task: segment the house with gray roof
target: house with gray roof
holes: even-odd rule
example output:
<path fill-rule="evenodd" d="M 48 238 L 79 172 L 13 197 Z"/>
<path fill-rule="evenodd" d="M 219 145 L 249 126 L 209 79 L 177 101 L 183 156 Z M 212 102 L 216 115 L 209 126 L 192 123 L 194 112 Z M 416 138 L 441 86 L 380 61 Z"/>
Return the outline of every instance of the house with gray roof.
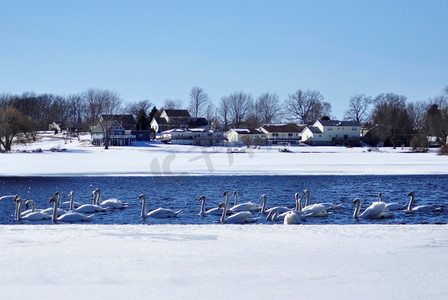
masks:
<path fill-rule="evenodd" d="M 324 120 L 318 120 L 312 125 L 304 128 L 301 134 L 302 142 L 312 145 L 344 145 L 359 146 L 361 138 L 361 127 L 360 123 L 352 121 Z"/>

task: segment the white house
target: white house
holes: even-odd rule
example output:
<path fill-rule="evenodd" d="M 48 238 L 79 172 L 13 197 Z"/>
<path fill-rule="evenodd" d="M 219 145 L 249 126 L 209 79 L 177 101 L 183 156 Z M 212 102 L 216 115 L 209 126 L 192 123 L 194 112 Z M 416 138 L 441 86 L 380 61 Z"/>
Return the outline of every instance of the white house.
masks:
<path fill-rule="evenodd" d="M 181 128 L 188 127 L 190 123 L 191 118 L 188 110 L 172 110 L 162 109 L 160 116 L 152 118 L 150 125 L 152 129 L 156 132 L 162 132 L 170 129 L 177 128 Z"/>
<path fill-rule="evenodd" d="M 278 145 L 287 143 L 292 145 L 296 145 L 300 143 L 301 139 L 301 133 L 305 126 L 300 126 L 291 122 L 290 124 L 268 124 L 262 126 L 258 129 L 266 135 L 266 141 L 267 145 Z"/>
<path fill-rule="evenodd" d="M 166 143 L 185 145 L 208 146 L 222 146 L 224 141 L 224 137 L 222 132 L 216 132 L 203 128 L 190 129 L 186 128 L 176 128 L 178 129 L 173 129 L 162 132 L 162 136 L 160 140 Z"/>
<path fill-rule="evenodd" d="M 258 129 L 249 128 L 241 129 L 234 128 L 226 132 L 228 143 L 232 145 L 244 145 L 242 144 L 251 145 L 264 145 L 266 142 L 266 135 Z"/>
<path fill-rule="evenodd" d="M 311 126 L 307 126 L 302 132 L 302 142 L 313 145 L 351 145 L 355 146 L 360 144 L 360 137 L 361 125 L 357 122 L 349 121 L 327 120 L 318 120 Z"/>

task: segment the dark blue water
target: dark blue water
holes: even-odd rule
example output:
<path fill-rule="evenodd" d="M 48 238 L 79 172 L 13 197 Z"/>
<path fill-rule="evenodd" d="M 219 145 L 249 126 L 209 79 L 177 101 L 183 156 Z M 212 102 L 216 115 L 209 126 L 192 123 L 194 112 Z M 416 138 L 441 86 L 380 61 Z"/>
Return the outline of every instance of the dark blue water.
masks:
<path fill-rule="evenodd" d="M 304 224 L 364 224 L 368 223 L 387 224 L 433 224 L 448 223 L 448 195 L 447 191 L 448 175 L 427 175 L 423 176 L 230 176 L 198 177 L 189 176 L 177 177 L 0 177 L 0 196 L 18 194 L 25 200 L 31 199 L 35 201 L 37 208 L 49 208 L 48 200 L 57 190 L 62 193 L 64 201 L 69 199 L 67 195 L 72 189 L 76 195 L 76 201 L 84 203 L 92 203 L 91 193 L 96 188 L 100 188 L 102 192 L 101 200 L 115 197 L 130 205 L 124 209 L 98 213 L 89 221 L 83 224 L 215 224 L 219 216 L 208 216 L 203 218 L 198 215 L 201 203 L 198 199 L 201 194 L 207 197 L 207 210 L 226 200 L 221 196 L 223 191 L 238 191 L 240 203 L 249 201 L 261 203 L 260 195 L 264 193 L 268 198 L 268 208 L 274 206 L 294 207 L 294 193 L 309 189 L 311 193 L 311 203 L 322 202 L 331 202 L 335 204 L 342 204 L 342 208 L 335 210 L 328 217 L 308 218 Z M 415 205 L 429 205 L 442 208 L 441 212 L 405 214 L 399 210 L 392 219 L 378 220 L 354 220 L 352 216 L 354 209 L 352 202 L 356 196 L 363 201 L 362 210 L 376 200 L 379 191 L 383 193 L 383 201 L 407 203 L 409 199 L 406 195 L 411 191 L 415 191 Z M 141 202 L 136 199 L 141 192 L 147 194 L 148 198 L 147 210 L 163 207 L 183 211 L 177 219 L 149 219 L 144 220 L 140 219 Z M 0 224 L 50 224 L 52 221 L 14 221 L 14 204 L 11 198 L 0 199 Z M 258 223 L 268 223 L 263 215 Z M 232 196 L 229 203 L 233 203 Z"/>

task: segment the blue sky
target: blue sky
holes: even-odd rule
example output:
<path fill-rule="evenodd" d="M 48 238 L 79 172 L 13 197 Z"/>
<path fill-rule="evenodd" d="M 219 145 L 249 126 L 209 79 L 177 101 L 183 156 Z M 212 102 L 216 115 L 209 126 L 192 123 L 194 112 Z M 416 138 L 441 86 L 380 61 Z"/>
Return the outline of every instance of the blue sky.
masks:
<path fill-rule="evenodd" d="M 191 87 L 201 86 L 216 104 L 223 97 L 239 90 L 250 94 L 255 98 L 265 92 L 276 92 L 282 101 L 298 89 L 319 91 L 332 106 L 335 118 L 342 118 L 351 96 L 362 93 L 374 97 L 383 92 L 393 92 L 407 97 L 409 102 L 425 100 L 440 95 L 443 88 L 448 86 L 448 0 L 404 1 L 324 1 L 232 1 L 94 1 L 45 1 L 2 1 L 0 7 L 0 93 L 20 94 L 25 91 L 66 95 L 83 92 L 89 88 L 107 89 L 117 92 L 126 103 L 147 99 L 160 107 L 166 98 L 182 100 L 187 106 Z"/>

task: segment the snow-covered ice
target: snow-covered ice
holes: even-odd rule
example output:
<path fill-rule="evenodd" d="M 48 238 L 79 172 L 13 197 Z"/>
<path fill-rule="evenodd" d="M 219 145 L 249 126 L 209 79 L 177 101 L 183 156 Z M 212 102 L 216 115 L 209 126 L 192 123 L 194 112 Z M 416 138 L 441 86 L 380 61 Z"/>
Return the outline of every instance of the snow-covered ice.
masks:
<path fill-rule="evenodd" d="M 284 297 L 295 299 L 445 299 L 448 295 L 448 229 L 447 225 L 298 225 L 292 226 L 274 225 L 2 225 L 0 237 L 0 299 L 142 299 L 276 299 Z M 293 147 L 291 153 L 280 153 L 274 148 L 264 148 L 231 155 L 223 149 L 154 144 L 133 147 L 112 147 L 108 150 L 88 146 L 75 140 L 67 143 L 59 139 L 50 139 L 26 146 L 18 146 L 21 150 L 41 148 L 43 153 L 0 153 L 0 176 L 11 176 L 158 175 L 249 175 L 364 174 L 448 174 L 448 157 L 435 155 L 435 151 L 422 154 L 407 153 L 407 149 L 384 149 L 369 151 L 365 148 L 321 147 Z M 67 150 L 62 152 L 49 152 L 54 147 Z"/>

